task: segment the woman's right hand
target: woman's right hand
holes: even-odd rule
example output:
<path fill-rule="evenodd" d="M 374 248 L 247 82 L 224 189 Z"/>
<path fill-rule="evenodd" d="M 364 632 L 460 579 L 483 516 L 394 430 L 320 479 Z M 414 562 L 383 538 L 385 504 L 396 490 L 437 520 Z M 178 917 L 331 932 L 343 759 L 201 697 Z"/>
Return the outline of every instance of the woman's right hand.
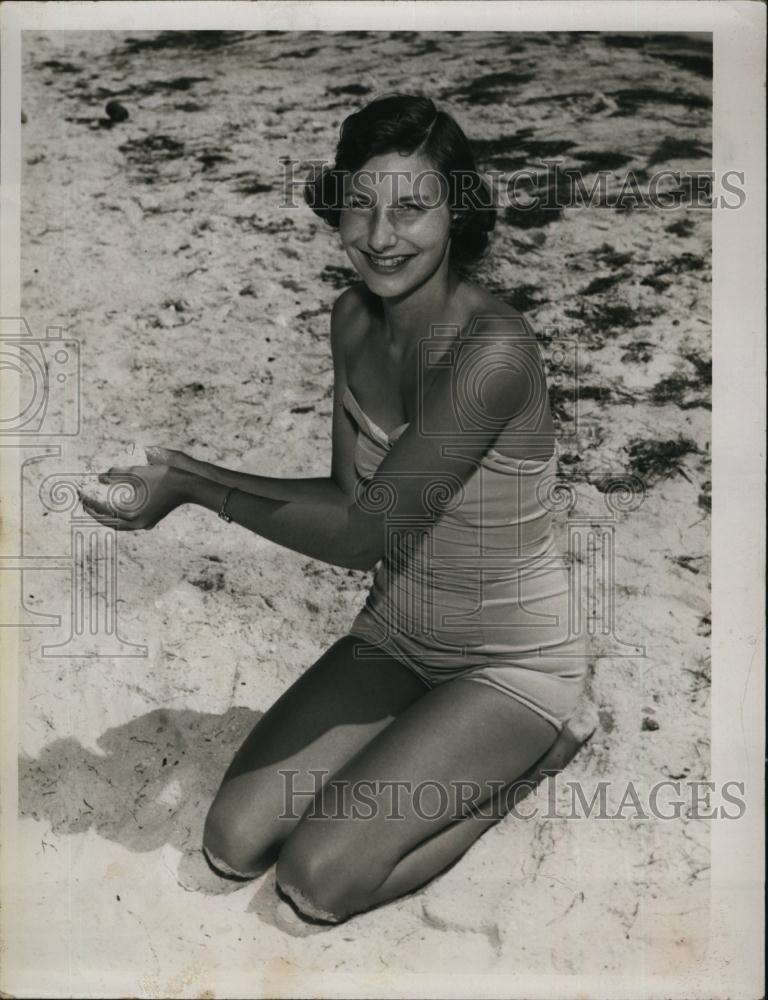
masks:
<path fill-rule="evenodd" d="M 164 465 L 200 475 L 200 468 L 203 463 L 187 455 L 181 451 L 160 446 L 146 446 L 145 451 L 147 463 L 151 465 Z"/>

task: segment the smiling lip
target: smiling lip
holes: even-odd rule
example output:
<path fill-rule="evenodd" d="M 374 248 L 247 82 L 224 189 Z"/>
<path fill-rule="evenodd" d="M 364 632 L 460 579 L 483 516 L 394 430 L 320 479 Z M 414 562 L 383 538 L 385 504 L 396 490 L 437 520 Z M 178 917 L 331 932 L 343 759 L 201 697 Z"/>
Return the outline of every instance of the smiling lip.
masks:
<path fill-rule="evenodd" d="M 393 273 L 401 269 L 414 255 L 399 255 L 377 256 L 363 252 L 367 262 L 371 268 L 379 273 Z"/>

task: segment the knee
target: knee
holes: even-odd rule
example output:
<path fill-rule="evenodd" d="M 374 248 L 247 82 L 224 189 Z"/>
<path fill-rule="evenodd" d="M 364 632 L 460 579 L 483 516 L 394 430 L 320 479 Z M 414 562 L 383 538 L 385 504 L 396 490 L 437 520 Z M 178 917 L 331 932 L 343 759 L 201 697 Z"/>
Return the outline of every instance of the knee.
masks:
<path fill-rule="evenodd" d="M 343 899 L 338 880 L 333 879 L 333 865 L 307 855 L 299 855 L 286 844 L 277 860 L 276 872 L 277 884 L 282 893 L 288 897 L 303 916 L 316 920 L 332 923 L 340 922 L 348 915 L 344 912 Z"/>
<path fill-rule="evenodd" d="M 278 887 L 305 917 L 331 923 L 338 923 L 366 908 L 366 898 L 382 879 L 373 871 L 374 866 L 359 867 L 354 863 L 355 852 L 340 848 L 340 843 L 329 843 L 319 837 L 313 844 L 311 839 L 298 836 L 287 840 L 277 860 L 276 874 Z"/>
<path fill-rule="evenodd" d="M 220 874 L 230 878 L 251 879 L 258 877 L 273 863 L 277 854 L 277 849 L 259 844 L 253 826 L 246 817 L 236 811 L 221 807 L 215 801 L 206 818 L 204 828 L 202 850 L 210 865 Z"/>

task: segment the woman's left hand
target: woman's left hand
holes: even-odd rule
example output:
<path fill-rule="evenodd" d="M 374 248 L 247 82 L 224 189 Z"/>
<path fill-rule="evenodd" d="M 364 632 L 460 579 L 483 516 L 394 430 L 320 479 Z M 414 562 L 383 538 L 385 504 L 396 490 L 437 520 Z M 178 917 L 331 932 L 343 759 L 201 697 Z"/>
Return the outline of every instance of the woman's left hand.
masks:
<path fill-rule="evenodd" d="M 99 482 L 111 485 L 111 496 L 108 503 L 86 496 L 78 491 L 84 510 L 96 520 L 117 530 L 146 530 L 151 528 L 184 502 L 182 484 L 184 473 L 170 466 L 153 464 L 144 466 L 114 467 L 98 476 Z"/>

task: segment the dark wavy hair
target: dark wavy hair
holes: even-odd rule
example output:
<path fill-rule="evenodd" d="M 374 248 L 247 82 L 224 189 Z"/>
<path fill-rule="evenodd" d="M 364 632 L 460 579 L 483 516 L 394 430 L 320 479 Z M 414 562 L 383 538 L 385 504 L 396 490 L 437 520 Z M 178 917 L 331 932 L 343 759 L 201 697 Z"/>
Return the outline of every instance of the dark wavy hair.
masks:
<path fill-rule="evenodd" d="M 342 124 L 333 166 L 315 170 L 306 181 L 304 192 L 305 200 L 313 212 L 337 230 L 339 226 L 343 195 L 343 177 L 360 169 L 373 156 L 395 151 L 407 155 L 419 151 L 446 181 L 449 206 L 452 212 L 450 261 L 459 270 L 465 270 L 480 259 L 488 246 L 489 236 L 495 225 L 496 213 L 488 183 L 479 173 L 466 135 L 452 116 L 438 109 L 429 97 L 400 94 L 380 96 L 346 118 Z"/>

